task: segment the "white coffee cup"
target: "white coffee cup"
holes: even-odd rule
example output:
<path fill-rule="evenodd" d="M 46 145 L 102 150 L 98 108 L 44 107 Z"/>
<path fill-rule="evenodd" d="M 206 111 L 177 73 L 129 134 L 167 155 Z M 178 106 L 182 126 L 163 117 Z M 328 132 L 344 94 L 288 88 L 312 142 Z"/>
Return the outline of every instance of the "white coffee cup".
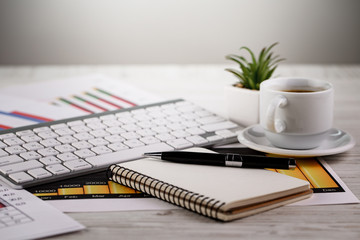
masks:
<path fill-rule="evenodd" d="M 264 131 L 266 137 L 274 146 L 289 149 L 311 149 L 319 146 L 326 137 L 333 124 L 333 101 L 334 95 L 333 86 L 328 82 L 320 80 L 301 78 L 275 78 L 261 82 L 260 89 L 260 124 Z"/>

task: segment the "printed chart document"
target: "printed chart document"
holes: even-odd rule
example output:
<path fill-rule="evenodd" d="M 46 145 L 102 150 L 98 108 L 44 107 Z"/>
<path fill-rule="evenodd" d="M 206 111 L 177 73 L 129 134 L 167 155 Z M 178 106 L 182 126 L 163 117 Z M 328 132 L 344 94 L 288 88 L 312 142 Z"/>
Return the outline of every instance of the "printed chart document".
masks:
<path fill-rule="evenodd" d="M 85 228 L 85 227 L 61 212 L 52 206 L 24 190 L 14 190 L 8 187 L 4 184 L 0 182 L 0 237 L 2 240 L 13 239 L 31 239 L 40 238 L 81 230 Z"/>
<path fill-rule="evenodd" d="M 56 104 L 56 105 L 79 110 L 85 114 L 97 113 L 109 110 L 113 110 L 147 104 L 158 102 L 163 100 L 163 99 L 151 93 L 142 90 L 119 80 L 100 75 L 92 75 L 88 76 L 46 81 L 45 82 L 17 85 L 12 86 L 0 89 L 0 94 L 4 93 L 9 95 L 21 97 L 48 103 Z"/>
<path fill-rule="evenodd" d="M 310 198 L 290 204 L 293 205 L 317 205 L 340 204 L 344 204 L 359 203 L 359 199 L 357 198 L 340 178 L 326 162 L 322 157 L 313 157 L 311 158 L 305 158 L 297 159 L 297 164 L 296 168 L 292 170 L 270 169 L 267 170 L 278 172 L 277 173 L 286 175 L 308 181 L 313 192 L 313 196 Z M 250 149 L 239 143 L 236 144 L 226 145 L 215 148 L 214 150 L 218 152 L 229 152 L 241 154 L 259 155 L 263 153 Z"/>
<path fill-rule="evenodd" d="M 0 130 L 7 129 L 46 122 L 60 119 L 80 116 L 85 114 L 83 112 L 77 109 L 69 108 L 65 108 L 60 106 L 56 106 L 52 104 L 24 98 L 17 96 L 13 96 L 4 94 L 0 94 Z"/>

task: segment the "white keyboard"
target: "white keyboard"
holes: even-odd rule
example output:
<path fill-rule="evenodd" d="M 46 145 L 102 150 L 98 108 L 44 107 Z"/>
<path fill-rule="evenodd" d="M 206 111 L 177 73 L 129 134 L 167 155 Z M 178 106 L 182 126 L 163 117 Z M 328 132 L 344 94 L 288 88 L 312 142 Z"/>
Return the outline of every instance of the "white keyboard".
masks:
<path fill-rule="evenodd" d="M 236 141 L 237 132 L 241 129 L 238 125 L 189 102 L 182 99 L 107 112 L 29 126 L 0 131 L 0 180 L 4 180 L 14 188 L 20 188 L 37 185 L 49 182 L 81 175 L 106 169 L 109 165 L 117 163 L 141 158 L 143 153 L 155 151 L 168 151 L 188 148 L 195 146 L 208 146 L 227 143 Z"/>

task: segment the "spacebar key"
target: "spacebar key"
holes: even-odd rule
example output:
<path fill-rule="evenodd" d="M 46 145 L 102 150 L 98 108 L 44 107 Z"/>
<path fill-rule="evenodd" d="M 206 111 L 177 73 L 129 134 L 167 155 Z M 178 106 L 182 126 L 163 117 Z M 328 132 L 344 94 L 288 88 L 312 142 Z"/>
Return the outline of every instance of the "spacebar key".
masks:
<path fill-rule="evenodd" d="M 84 159 L 95 167 L 108 166 L 108 165 L 123 162 L 125 161 L 137 159 L 142 157 L 143 153 L 147 152 L 162 151 L 170 151 L 175 149 L 165 143 L 155 143 L 157 144 L 148 145 L 140 147 L 129 149 L 127 149 L 111 153 L 95 156 Z"/>

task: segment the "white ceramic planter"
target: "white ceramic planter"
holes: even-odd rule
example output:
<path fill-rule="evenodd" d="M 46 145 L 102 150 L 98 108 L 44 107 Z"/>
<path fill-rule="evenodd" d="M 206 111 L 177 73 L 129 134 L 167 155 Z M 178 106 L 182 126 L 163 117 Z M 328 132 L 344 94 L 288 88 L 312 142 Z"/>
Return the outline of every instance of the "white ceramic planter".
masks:
<path fill-rule="evenodd" d="M 244 126 L 248 126 L 259 123 L 259 90 L 253 90 L 235 87 L 233 86 L 226 86 L 225 91 L 226 100 L 228 115 L 229 119 L 240 124 Z"/>

